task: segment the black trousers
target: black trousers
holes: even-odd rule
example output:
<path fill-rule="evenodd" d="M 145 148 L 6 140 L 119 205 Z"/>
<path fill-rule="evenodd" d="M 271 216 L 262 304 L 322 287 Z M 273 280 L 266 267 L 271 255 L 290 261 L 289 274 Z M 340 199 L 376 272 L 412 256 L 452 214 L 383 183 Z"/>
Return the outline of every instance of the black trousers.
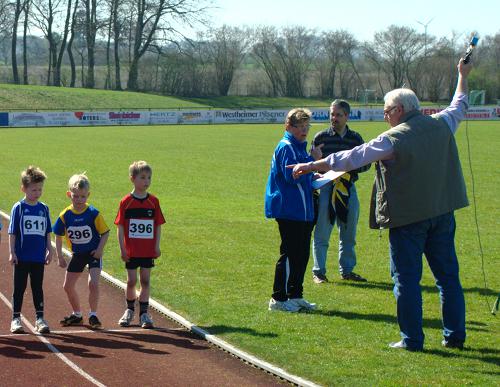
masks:
<path fill-rule="evenodd" d="M 13 314 L 19 316 L 22 308 L 24 294 L 26 289 L 28 276 L 30 277 L 30 281 L 34 306 L 37 316 L 43 316 L 44 305 L 43 282 L 45 263 L 23 262 L 19 261 L 14 267 L 14 276 L 13 307 Z"/>
<path fill-rule="evenodd" d="M 280 257 L 276 264 L 272 298 L 278 301 L 285 301 L 292 298 L 302 298 L 303 294 L 303 281 L 310 254 L 310 250 L 311 234 L 314 226 L 313 222 L 296 221 L 283 219 L 276 219 L 278 224 L 281 238 L 280 253 Z"/>

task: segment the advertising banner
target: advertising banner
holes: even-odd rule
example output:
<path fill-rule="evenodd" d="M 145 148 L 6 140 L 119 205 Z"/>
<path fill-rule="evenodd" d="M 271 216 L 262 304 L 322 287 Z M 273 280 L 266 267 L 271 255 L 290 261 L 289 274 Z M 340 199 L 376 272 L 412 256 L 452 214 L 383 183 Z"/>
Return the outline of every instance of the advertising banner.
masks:
<path fill-rule="evenodd" d="M 156 125 L 171 124 L 178 124 L 179 122 L 178 123 L 179 112 L 175 111 L 151 111 L 150 113 L 149 111 L 149 116 L 150 124 Z"/>
<path fill-rule="evenodd" d="M 194 110 L 186 111 L 180 110 L 178 113 L 178 117 L 177 124 L 209 124 L 213 123 L 214 119 L 214 112 L 210 110 L 198 110 L 200 111 Z"/>
<path fill-rule="evenodd" d="M 284 123 L 288 110 L 273 110 L 270 109 L 266 110 L 218 110 L 214 111 L 214 123 L 277 123 Z"/>
<path fill-rule="evenodd" d="M 71 112 L 0 112 L 0 126 L 22 127 L 73 126 L 120 125 L 141 125 L 204 124 L 249 123 L 284 123 L 289 110 L 277 109 L 279 110 L 266 109 L 264 110 L 187 110 L 165 111 L 107 111 L 87 112 L 83 111 Z M 383 108 L 354 107 L 349 116 L 350 121 L 384 121 Z M 466 118 L 470 120 L 500 120 L 500 106 L 486 107 L 473 106 L 469 108 Z M 312 114 L 312 122 L 329 122 L 329 108 L 311 108 Z M 438 106 L 425 106 L 420 109 L 422 113 L 427 115 L 436 114 L 444 109 Z"/>
<path fill-rule="evenodd" d="M 108 113 L 108 118 L 111 125 L 144 125 L 149 123 L 149 111 L 129 111 L 131 112 L 122 111 L 114 112 L 112 111 Z"/>
<path fill-rule="evenodd" d="M 109 120 L 109 112 L 85 112 L 79 111 L 81 112 L 74 112 L 74 117 L 77 121 L 76 125 L 111 125 L 111 122 Z"/>

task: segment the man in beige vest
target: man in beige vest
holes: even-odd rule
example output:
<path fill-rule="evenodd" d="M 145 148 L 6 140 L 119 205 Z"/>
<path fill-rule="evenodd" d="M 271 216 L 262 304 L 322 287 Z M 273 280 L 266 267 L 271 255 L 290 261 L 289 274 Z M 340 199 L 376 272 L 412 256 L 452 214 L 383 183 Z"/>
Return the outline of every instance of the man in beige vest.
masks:
<path fill-rule="evenodd" d="M 316 170 L 350 171 L 376 161 L 376 180 L 373 188 L 370 212 L 370 227 L 375 228 L 389 228 L 391 270 L 397 307 L 397 314 L 401 337 L 400 341 L 388 344 L 392 348 L 419 351 L 423 349 L 424 337 L 422 326 L 422 301 L 420 283 L 422 272 L 422 255 L 425 255 L 436 281 L 442 303 L 444 347 L 462 349 L 465 338 L 465 302 L 459 278 L 459 268 L 454 244 L 455 226 L 454 211 L 468 205 L 466 190 L 454 135 L 468 108 L 467 79 L 472 67 L 461 59 L 458 65 L 458 81 L 454 98 L 448 108 L 432 116 L 421 115 L 418 98 L 410 89 L 397 89 L 387 93 L 384 99 L 384 118 L 392 128 L 371 141 L 347 151 L 338 152 L 318 161 L 293 165 L 293 174 L 296 178 Z"/>

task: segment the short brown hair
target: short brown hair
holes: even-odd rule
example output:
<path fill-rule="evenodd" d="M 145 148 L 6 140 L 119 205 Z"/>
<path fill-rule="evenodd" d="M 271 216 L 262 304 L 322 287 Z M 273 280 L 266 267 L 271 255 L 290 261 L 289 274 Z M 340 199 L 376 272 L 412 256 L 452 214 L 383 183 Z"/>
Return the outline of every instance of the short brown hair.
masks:
<path fill-rule="evenodd" d="M 145 161 L 140 160 L 142 161 L 136 161 L 132 163 L 129 167 L 129 174 L 131 177 L 135 177 L 141 173 L 143 172 L 147 172 L 151 174 L 152 174 L 152 169 L 150 165 Z"/>
<path fill-rule="evenodd" d="M 337 106 L 343 110 L 345 115 L 348 116 L 349 116 L 351 110 L 350 107 L 349 103 L 347 101 L 340 99 L 336 99 L 331 103 L 330 108 L 330 112 L 332 111 L 335 106 Z"/>
<path fill-rule="evenodd" d="M 43 183 L 46 178 L 46 174 L 41 170 L 37 167 L 33 166 L 30 165 L 27 169 L 21 172 L 21 182 L 24 187 L 28 187 L 30 184 L 35 183 Z"/>
<path fill-rule="evenodd" d="M 289 111 L 286 118 L 286 124 L 290 124 L 291 126 L 295 126 L 299 124 L 310 120 L 312 116 L 312 112 L 308 109 L 304 108 L 296 108 Z"/>

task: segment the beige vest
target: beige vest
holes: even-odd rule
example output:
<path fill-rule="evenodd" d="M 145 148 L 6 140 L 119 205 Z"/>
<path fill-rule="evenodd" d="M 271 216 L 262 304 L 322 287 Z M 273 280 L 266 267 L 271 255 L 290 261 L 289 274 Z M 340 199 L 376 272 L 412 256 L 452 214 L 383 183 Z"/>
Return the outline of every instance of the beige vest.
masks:
<path fill-rule="evenodd" d="M 370 210 L 370 228 L 393 228 L 417 222 L 450 212 L 468 205 L 466 189 L 454 136 L 444 119 L 423 115 L 418 111 L 413 111 L 404 115 L 402 123 L 384 133 L 392 143 L 394 151 L 394 159 L 389 161 L 380 161 L 376 163 L 376 176 L 372 194 Z"/>

